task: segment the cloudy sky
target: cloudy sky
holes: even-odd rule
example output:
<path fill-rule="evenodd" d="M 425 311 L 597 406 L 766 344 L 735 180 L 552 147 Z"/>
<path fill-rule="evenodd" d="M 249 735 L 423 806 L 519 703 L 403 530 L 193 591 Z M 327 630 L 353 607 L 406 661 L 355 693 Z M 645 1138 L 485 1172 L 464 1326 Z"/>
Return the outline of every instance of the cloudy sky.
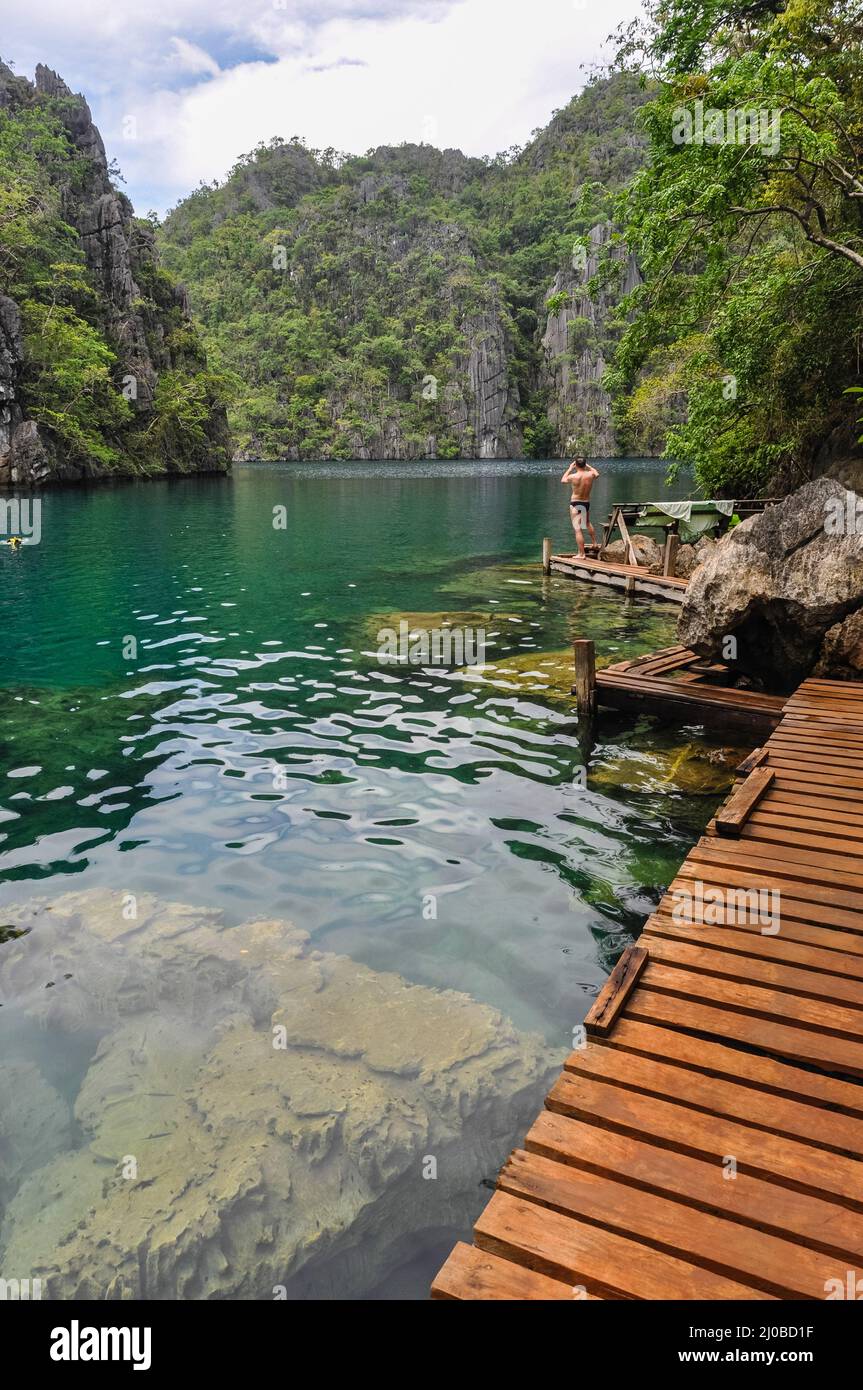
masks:
<path fill-rule="evenodd" d="M 99 0 L 0 0 L 0 56 L 28 77 L 39 60 L 58 71 L 72 88 L 86 94 L 111 156 L 118 160 L 137 211 L 164 211 L 200 182 L 222 178 L 238 156 L 274 135 L 303 135 L 310 145 L 358 153 L 378 144 L 417 141 L 456 146 L 471 154 L 490 154 L 523 142 L 582 86 L 591 68 L 609 55 L 607 35 L 639 10 L 639 0 L 149 0 L 137 6 Z"/>

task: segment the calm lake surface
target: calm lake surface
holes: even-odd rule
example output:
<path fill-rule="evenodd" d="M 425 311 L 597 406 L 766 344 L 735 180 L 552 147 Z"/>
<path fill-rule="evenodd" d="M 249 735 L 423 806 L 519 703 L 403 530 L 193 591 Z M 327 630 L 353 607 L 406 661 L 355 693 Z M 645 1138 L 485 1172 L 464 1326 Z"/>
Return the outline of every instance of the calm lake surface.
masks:
<path fill-rule="evenodd" d="M 454 463 L 237 466 L 232 479 L 192 479 L 51 492 L 42 499 L 42 544 L 0 554 L 0 599 L 5 637 L 0 725 L 0 926 L 24 925 L 24 909 L 41 899 L 28 935 L 0 943 L 0 1048 L 8 1066 L 0 1133 L 19 1170 L 0 1196 L 8 1209 L 0 1235 L 0 1275 L 19 1278 L 65 1264 L 63 1234 L 93 1202 L 81 1164 L 101 1164 L 103 1178 L 136 1149 L 121 1127 L 109 1142 L 101 1128 L 117 1095 L 167 1094 L 152 1079 L 94 1084 L 120 1033 L 145 1005 L 118 1005 L 113 974 L 120 956 L 133 975 L 152 944 L 144 927 L 86 939 L 63 957 L 63 930 L 40 925 L 65 894 L 118 894 L 117 903 L 178 903 L 204 910 L 223 938 L 255 917 L 290 922 L 310 935 L 309 950 L 428 988 L 463 991 L 560 1063 L 592 998 L 710 815 L 723 788 L 700 737 L 608 716 L 585 774 L 566 686 L 571 639 L 595 637 L 600 661 L 665 646 L 674 639 L 675 608 L 540 574 L 541 537 L 572 549 L 561 463 Z M 399 1163 L 370 1185 L 403 1191 L 387 1212 L 394 1240 L 383 1249 L 373 1201 L 361 1210 L 344 1256 L 332 1234 L 332 1258 L 319 1286 L 286 1276 L 287 1296 L 422 1297 L 449 1243 L 466 1232 L 490 1193 L 480 1183 L 520 1138 L 545 1084 L 541 1075 L 505 1115 L 478 1101 L 456 1209 L 446 1183 L 422 1178 L 422 1217 L 407 1177 L 433 1150 L 425 1112 Z M 406 617 L 413 628 L 471 624 L 486 630 L 488 667 L 479 672 L 392 666 L 378 660 L 379 632 Z M 688 479 L 666 491 L 663 464 L 619 459 L 602 465 L 591 511 L 598 523 L 613 501 L 687 495 Z M 346 1179 L 326 1187 L 322 1173 L 339 1158 L 335 1139 L 317 1170 L 311 1159 L 296 1190 L 305 1218 L 322 1225 Z M 203 967 L 195 976 L 196 1010 L 221 1038 L 236 989 Z M 143 1068 L 169 1046 L 157 1033 L 171 1007 L 153 985 L 144 1029 L 129 1052 Z M 272 1298 L 270 1274 L 255 1285 L 256 1248 L 226 1254 L 250 1267 L 239 1296 Z M 204 1266 L 182 1296 L 224 1296 L 226 1274 Z M 323 1017 L 316 1049 L 354 1057 L 356 1049 Z M 148 1238 L 130 1216 L 113 1222 L 118 1250 Z M 176 1118 L 149 1122 L 138 1149 L 183 1127 Z M 179 1287 L 157 1270 L 139 1296 L 179 1296 Z M 35 1143 L 15 1131 L 14 1097 L 25 1094 Z M 172 1017 L 179 1028 L 194 1012 L 178 984 Z M 49 1231 L 36 1218 L 50 1197 L 63 1212 Z M 255 1122 L 267 1134 L 277 1121 L 263 1102 Z M 333 1111 L 344 1105 L 348 1082 L 334 1081 Z M 251 1010 L 256 1026 L 269 1032 L 270 1013 Z M 178 966 L 164 957 L 162 981 Z"/>

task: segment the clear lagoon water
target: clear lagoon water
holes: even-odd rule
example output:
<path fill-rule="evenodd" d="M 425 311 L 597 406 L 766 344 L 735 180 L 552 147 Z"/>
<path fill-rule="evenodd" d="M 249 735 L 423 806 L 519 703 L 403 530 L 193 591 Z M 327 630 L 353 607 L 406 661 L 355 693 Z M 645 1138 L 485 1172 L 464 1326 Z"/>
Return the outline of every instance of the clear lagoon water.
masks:
<path fill-rule="evenodd" d="M 217 910 L 220 931 L 257 917 L 290 921 L 310 934 L 312 947 L 421 986 L 465 992 L 562 1059 L 591 1000 L 709 817 L 724 785 L 700 731 L 665 732 L 650 722 L 605 717 L 586 768 L 567 687 L 570 642 L 594 637 L 600 662 L 615 660 L 673 642 L 676 608 L 540 574 L 541 538 L 573 548 L 560 462 L 240 465 L 231 478 L 182 479 L 52 491 L 42 498 L 42 544 L 0 554 L 0 608 L 5 641 L 0 716 L 0 924 L 18 922 L 12 907 L 100 889 Z M 89 1144 L 78 1093 L 101 1036 L 82 1019 L 77 1047 L 58 1029 L 52 1062 L 52 1018 L 39 1024 L 7 987 L 0 1012 L 0 1054 L 36 1066 L 74 1113 L 64 1144 L 75 1152 Z M 327 1285 L 329 1297 L 421 1297 L 448 1242 L 469 1229 L 463 1205 L 454 1223 L 442 1184 L 438 1208 L 413 1230 L 408 1214 L 387 1266 L 355 1264 Z M 413 628 L 468 624 L 486 631 L 488 665 L 480 671 L 393 666 L 378 659 L 379 633 L 405 618 Z M 603 462 L 591 512 L 601 520 L 612 501 L 665 495 L 663 465 L 642 459 Z M 44 973 L 36 923 L 29 935 L 0 944 L 0 981 L 5 951 L 35 961 L 30 990 L 73 987 Z M 522 1136 L 502 1131 L 498 1116 L 481 1162 L 503 1156 Z M 490 1195 L 478 1181 L 471 1217 Z M 685 474 L 671 495 L 688 493 Z"/>

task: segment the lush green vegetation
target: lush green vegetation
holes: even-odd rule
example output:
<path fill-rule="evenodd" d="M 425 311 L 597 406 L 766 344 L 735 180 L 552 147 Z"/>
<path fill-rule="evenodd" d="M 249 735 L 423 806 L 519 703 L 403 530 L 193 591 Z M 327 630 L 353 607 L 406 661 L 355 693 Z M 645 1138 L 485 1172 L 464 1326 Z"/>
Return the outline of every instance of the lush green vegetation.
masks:
<path fill-rule="evenodd" d="M 633 314 L 610 373 L 622 425 L 635 449 L 666 441 L 668 457 L 693 460 L 707 492 L 753 494 L 778 473 L 788 482 L 803 476 L 815 453 L 833 431 L 850 442 L 855 403 L 844 390 L 859 381 L 863 280 L 863 11 L 860 0 L 657 0 L 623 38 L 620 59 L 652 74 L 658 95 L 639 115 L 650 142 L 651 157 L 620 201 L 619 214 L 646 278 L 625 306 Z M 755 142 L 751 125 L 728 124 L 728 113 L 762 112 Z M 718 142 L 719 126 L 708 126 L 711 111 L 724 113 L 724 138 Z M 703 139 L 694 138 L 700 101 Z M 694 117 L 690 128 L 681 117 L 684 109 Z"/>
<path fill-rule="evenodd" d="M 129 227 L 131 266 L 140 295 L 131 306 L 111 301 L 111 288 L 89 270 L 76 220 L 108 186 L 103 170 L 77 146 L 63 117 L 82 105 L 78 98 L 48 98 L 4 68 L 0 108 L 0 294 L 12 300 L 20 313 L 23 353 L 13 388 L 24 418 L 34 420 L 60 460 L 64 475 L 191 468 L 227 462 L 224 445 L 215 447 L 212 421 L 222 408 L 225 383 L 207 369 L 200 342 L 178 296 L 174 280 L 157 266 L 150 223 L 135 221 L 124 195 L 116 193 Z M 134 315 L 134 347 L 130 349 L 129 315 Z"/>
<path fill-rule="evenodd" d="M 310 151 L 299 141 L 273 140 L 240 161 L 224 185 L 199 188 L 169 216 L 159 238 L 164 261 L 188 284 L 211 361 L 243 383 L 231 420 L 241 449 L 260 457 L 347 457 L 361 447 L 423 455 L 432 436 L 438 457 L 472 454 L 476 443 L 467 424 L 471 352 L 502 327 L 508 383 L 517 390 L 526 453 L 549 453 L 555 437 L 545 411 L 549 386 L 543 379 L 540 340 L 550 310 L 545 302 L 558 268 L 570 264 L 574 249 L 610 211 L 612 194 L 632 175 L 641 157 L 641 142 L 633 136 L 633 111 L 646 98 L 636 77 L 594 82 L 523 149 L 483 161 L 425 146 L 383 148 L 361 158 L 338 158 L 333 151 Z"/>
<path fill-rule="evenodd" d="M 242 453 L 262 458 L 473 456 L 479 452 L 477 400 L 491 389 L 508 446 L 540 458 L 570 446 L 590 450 L 589 417 L 605 411 L 604 386 L 613 393 L 617 434 L 626 449 L 692 461 L 706 492 L 751 494 L 805 477 L 821 447 L 838 453 L 855 439 L 863 285 L 863 0 L 647 0 L 645 15 L 620 36 L 619 73 L 591 83 L 523 147 L 484 161 L 425 146 L 384 147 L 358 158 L 275 138 L 239 161 L 224 185 L 201 186 L 154 231 L 167 271 L 157 263 L 152 225 L 134 221 L 124 197 L 137 299 L 119 308 L 86 268 L 75 212 L 94 199 L 93 164 L 75 144 L 63 98 L 49 99 L 9 74 L 0 119 L 0 290 L 21 308 L 25 345 L 20 402 L 68 456 L 96 469 L 208 466 L 222 402 L 232 396 L 234 436 Z M 578 273 L 597 223 L 616 227 L 591 265 L 588 302 Z M 633 250 L 644 280 L 621 302 L 622 247 Z M 176 274 L 189 288 L 210 364 L 177 292 Z M 142 395 L 130 399 L 123 385 L 144 357 Z M 552 324 L 555 360 L 548 362 L 542 340 Z"/>

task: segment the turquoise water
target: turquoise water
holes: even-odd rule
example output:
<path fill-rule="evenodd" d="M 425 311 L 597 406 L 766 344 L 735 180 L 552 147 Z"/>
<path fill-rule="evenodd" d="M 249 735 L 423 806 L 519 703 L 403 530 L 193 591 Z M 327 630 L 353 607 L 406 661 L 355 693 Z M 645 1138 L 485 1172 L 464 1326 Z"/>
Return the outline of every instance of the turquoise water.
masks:
<path fill-rule="evenodd" d="M 0 751 L 0 903 L 5 911 L 35 899 L 98 889 L 215 909 L 225 931 L 256 916 L 289 920 L 310 934 L 313 947 L 423 986 L 464 991 L 563 1057 L 574 1026 L 712 811 L 721 786 L 690 738 L 608 716 L 585 774 L 563 664 L 551 685 L 533 656 L 564 651 L 575 636 L 594 636 L 601 661 L 672 642 L 676 609 L 541 575 L 538 560 L 543 534 L 572 549 L 560 463 L 239 465 L 232 479 L 192 479 L 51 492 L 43 498 L 41 544 L 0 554 L 4 660 Z M 386 665 L 378 659 L 378 633 L 405 615 L 411 624 L 482 626 L 492 667 L 483 673 Z M 328 1296 L 414 1296 L 454 1230 L 442 1191 L 440 1209 L 420 1233 L 407 1230 L 390 1264 L 330 1286 Z M 592 510 L 602 518 L 613 500 L 657 498 L 663 490 L 662 465 L 630 459 L 602 464 Z M 45 1071 L 45 1037 L 5 993 L 0 1040 Z M 100 1032 L 83 1019 L 79 1057 L 51 1078 L 73 1106 Z M 46 988 L 37 926 L 13 948 L 38 964 L 31 987 Z M 520 1135 L 497 1133 L 491 1151 L 503 1155 Z M 85 1145 L 77 1110 L 71 1148 Z M 489 1194 L 477 1186 L 476 1212 Z"/>

